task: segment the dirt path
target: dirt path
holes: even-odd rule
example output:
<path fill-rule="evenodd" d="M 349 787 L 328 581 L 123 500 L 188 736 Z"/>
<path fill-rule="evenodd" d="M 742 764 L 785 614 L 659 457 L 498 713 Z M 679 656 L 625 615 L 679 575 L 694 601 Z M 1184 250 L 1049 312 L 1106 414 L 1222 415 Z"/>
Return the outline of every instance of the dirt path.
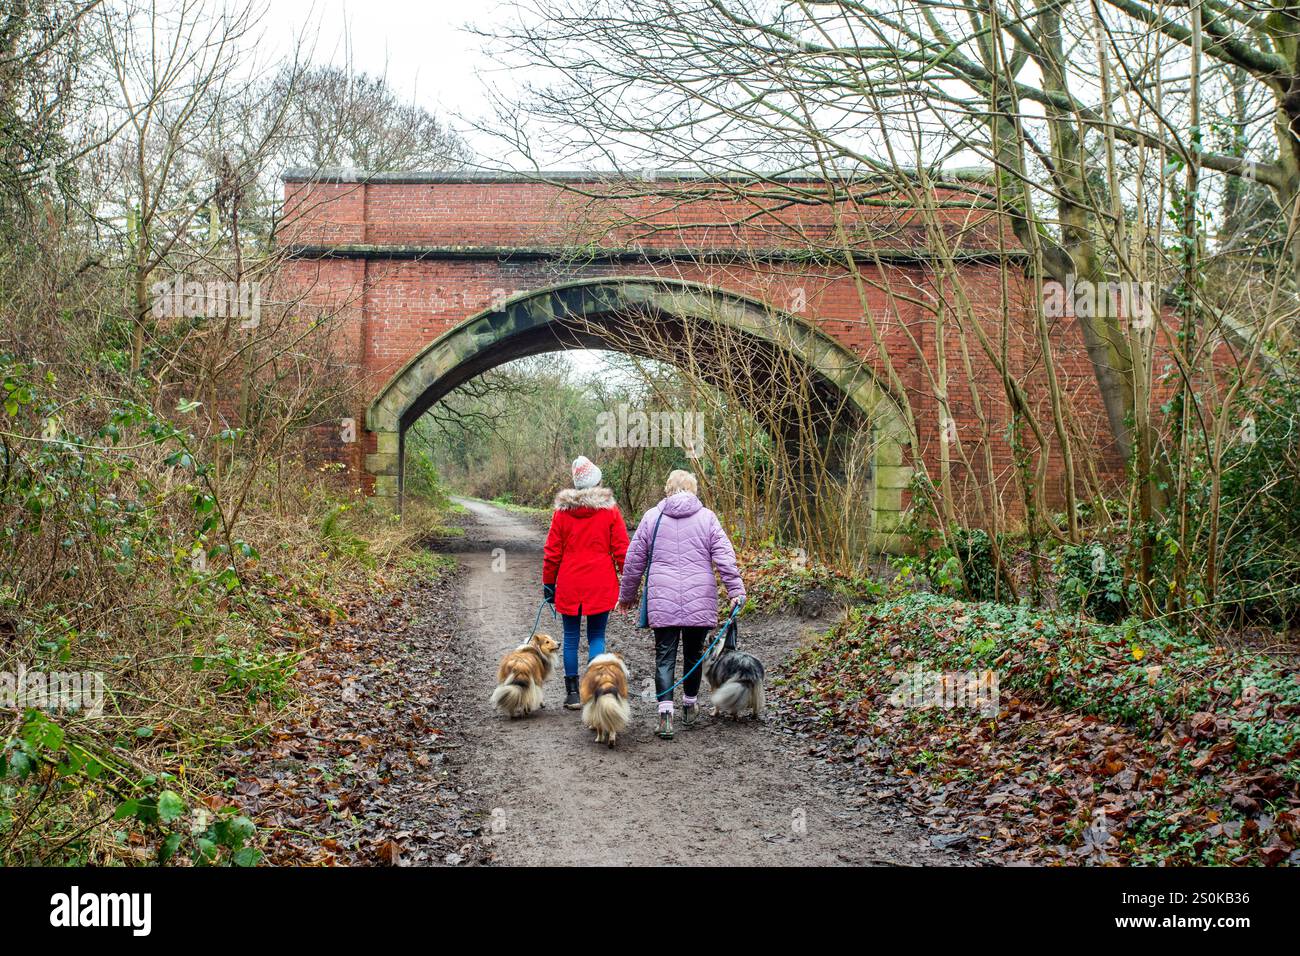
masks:
<path fill-rule="evenodd" d="M 547 687 L 547 707 L 527 720 L 512 721 L 494 715 L 487 702 L 500 656 L 530 633 L 539 600 L 542 531 L 529 519 L 481 502 L 461 501 L 473 517 L 459 555 L 465 567 L 461 591 L 464 628 L 454 673 L 445 675 L 455 708 L 465 715 L 466 753 L 458 764 L 490 811 L 488 830 L 497 859 L 504 864 L 685 864 L 718 865 L 939 864 L 955 862 L 951 856 L 930 846 L 921 830 L 864 800 L 832 790 L 819 781 L 798 739 L 781 734 L 773 721 L 703 721 L 668 743 L 650 733 L 654 713 L 651 641 L 627 616 L 614 616 L 609 631 L 610 648 L 623 654 L 633 675 L 633 722 L 615 750 L 596 745 L 576 713 L 561 709 L 562 675 L 554 675 Z M 745 626 L 743 644 L 763 659 L 772 673 L 800 637 L 798 619 L 772 618 Z M 561 630 L 546 612 L 542 629 Z"/>

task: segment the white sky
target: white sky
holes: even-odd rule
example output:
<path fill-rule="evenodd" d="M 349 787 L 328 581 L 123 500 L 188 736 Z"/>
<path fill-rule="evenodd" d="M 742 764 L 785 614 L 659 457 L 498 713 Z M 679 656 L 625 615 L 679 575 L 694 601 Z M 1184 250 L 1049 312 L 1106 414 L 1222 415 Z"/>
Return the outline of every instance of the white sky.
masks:
<path fill-rule="evenodd" d="M 485 146 L 460 119 L 482 117 L 489 108 L 483 79 L 508 87 L 509 78 L 481 48 L 482 39 L 462 29 L 470 21 L 483 25 L 499 20 L 507 11 L 495 0 L 271 0 L 262 22 L 267 38 L 278 48 L 289 49 L 306 24 L 315 25 L 314 64 L 346 65 L 350 59 L 354 71 L 383 76 L 398 95 L 428 108 L 477 146 Z"/>

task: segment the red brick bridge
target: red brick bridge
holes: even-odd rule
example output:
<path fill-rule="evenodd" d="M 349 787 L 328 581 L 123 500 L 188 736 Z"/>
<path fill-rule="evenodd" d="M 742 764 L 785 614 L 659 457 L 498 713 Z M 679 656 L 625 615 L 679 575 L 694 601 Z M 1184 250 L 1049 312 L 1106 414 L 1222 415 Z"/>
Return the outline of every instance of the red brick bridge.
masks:
<path fill-rule="evenodd" d="M 400 497 L 405 429 L 450 390 L 488 369 L 523 356 L 570 347 L 628 347 L 627 324 L 661 326 L 664 359 L 682 328 L 727 330 L 808 366 L 822 387 L 836 393 L 873 428 L 870 505 L 872 546 L 891 550 L 902 544 L 895 532 L 915 469 L 949 467 L 957 492 L 971 500 L 1013 478 L 1004 385 L 995 364 L 970 333 L 975 322 L 1021 382 L 1040 378 L 1044 360 L 1026 303 L 1023 254 L 992 216 L 958 189 L 935 190 L 932 216 L 879 195 L 827 202 L 828 183 L 785 179 L 778 185 L 682 175 L 616 179 L 587 172 L 537 175 L 286 173 L 287 278 L 307 302 L 330 309 L 338 324 L 335 359 L 358 376 L 364 398 L 349 414 L 361 423 L 355 445 L 333 444 L 322 430 L 322 452 L 348 464 L 374 495 Z M 1072 319 L 1055 319 L 1051 332 L 1053 359 L 1072 407 L 1071 423 L 1113 475 L 1118 464 L 1104 454 L 1106 429 L 1095 380 Z M 1049 502 L 1063 501 L 1061 465 L 1055 455 L 1043 479 Z M 1044 398 L 1039 421 L 1052 422 Z"/>

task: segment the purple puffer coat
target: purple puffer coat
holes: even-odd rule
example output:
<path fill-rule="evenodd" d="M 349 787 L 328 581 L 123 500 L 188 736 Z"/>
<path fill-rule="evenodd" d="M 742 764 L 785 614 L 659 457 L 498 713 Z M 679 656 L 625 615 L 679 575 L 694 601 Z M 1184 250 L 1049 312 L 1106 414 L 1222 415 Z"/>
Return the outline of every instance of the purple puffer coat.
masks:
<path fill-rule="evenodd" d="M 730 598 L 745 598 L 744 586 L 738 571 L 734 549 L 717 516 L 703 505 L 693 493 L 679 492 L 666 498 L 642 517 L 628 549 L 620 587 L 620 601 L 630 605 L 637 601 L 653 534 L 661 509 L 664 515 L 655 540 L 648 584 L 648 614 L 651 627 L 716 627 L 718 623 L 718 597 L 714 569 L 720 574 Z"/>

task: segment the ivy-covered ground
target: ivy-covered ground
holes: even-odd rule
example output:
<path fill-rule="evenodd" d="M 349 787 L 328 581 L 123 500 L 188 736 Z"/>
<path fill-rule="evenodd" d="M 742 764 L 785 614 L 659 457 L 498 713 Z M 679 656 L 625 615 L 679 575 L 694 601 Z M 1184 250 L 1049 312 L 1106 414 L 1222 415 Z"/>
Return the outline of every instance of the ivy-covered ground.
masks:
<path fill-rule="evenodd" d="M 966 602 L 926 593 L 915 593 L 850 608 L 828 635 L 802 648 L 776 683 L 782 719 L 818 740 L 827 760 L 853 770 L 878 798 L 903 802 L 929 824 L 939 845 L 963 847 L 979 857 L 1049 863 L 1278 865 L 1300 863 L 1300 685 L 1295 673 L 1260 655 L 1231 651 L 1194 637 L 1178 636 L 1154 626 L 1104 625 L 1073 615 L 989 602 Z"/>
<path fill-rule="evenodd" d="M 829 604 L 841 622 L 797 653 L 774 683 L 777 712 L 792 732 L 812 737 L 810 749 L 875 800 L 900 802 L 929 824 L 936 844 L 1000 863 L 1011 857 L 1033 862 L 1295 864 L 1300 806 L 1300 684 L 1294 668 L 1262 654 L 1236 650 L 1152 624 L 1099 622 L 1085 601 L 1067 612 L 914 591 L 910 575 L 900 572 L 889 585 L 871 573 L 856 576 L 774 549 L 741 552 L 750 597 L 759 609 L 794 608 L 817 615 Z"/>

